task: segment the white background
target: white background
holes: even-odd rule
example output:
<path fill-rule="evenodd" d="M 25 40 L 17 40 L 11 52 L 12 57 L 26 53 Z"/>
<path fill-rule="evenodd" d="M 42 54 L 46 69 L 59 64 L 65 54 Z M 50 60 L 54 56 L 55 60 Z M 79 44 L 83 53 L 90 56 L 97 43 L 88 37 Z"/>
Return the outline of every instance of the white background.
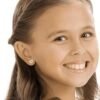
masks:
<path fill-rule="evenodd" d="M 15 61 L 14 56 L 13 47 L 9 45 L 8 46 L 8 42 L 7 44 L 8 40 L 12 33 L 12 17 L 15 6 L 18 0 L 1 0 L 0 5 L 0 100 L 5 100 L 6 92 L 7 94 L 8 87 L 10 80 L 13 67 Z M 94 8 L 94 12 L 95 22 L 97 33 L 99 45 L 100 48 L 100 0 L 92 0 Z M 97 70 L 97 76 L 98 82 L 100 85 L 100 59 L 99 62 Z"/>

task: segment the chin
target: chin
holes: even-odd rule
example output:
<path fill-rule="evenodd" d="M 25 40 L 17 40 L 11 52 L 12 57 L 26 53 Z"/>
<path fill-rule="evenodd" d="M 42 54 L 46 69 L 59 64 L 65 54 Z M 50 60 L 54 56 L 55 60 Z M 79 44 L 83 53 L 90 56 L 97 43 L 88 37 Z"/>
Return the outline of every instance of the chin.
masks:
<path fill-rule="evenodd" d="M 80 82 L 75 84 L 75 87 L 82 87 L 86 85 L 87 83 L 87 81 L 83 81 L 85 82 Z"/>

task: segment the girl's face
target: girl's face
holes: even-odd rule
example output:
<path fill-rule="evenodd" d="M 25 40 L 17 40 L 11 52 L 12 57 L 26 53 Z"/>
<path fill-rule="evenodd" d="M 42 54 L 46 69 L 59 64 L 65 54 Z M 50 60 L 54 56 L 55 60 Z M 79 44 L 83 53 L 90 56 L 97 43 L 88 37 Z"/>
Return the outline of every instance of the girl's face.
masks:
<path fill-rule="evenodd" d="M 79 87 L 84 85 L 90 78 L 93 74 L 95 72 L 98 59 L 98 49 L 96 35 L 94 25 L 93 16 L 91 10 L 89 6 L 80 2 L 76 2 L 78 3 L 65 4 L 53 7 L 50 8 L 43 13 L 37 20 L 37 22 L 34 30 L 32 34 L 32 37 L 33 41 L 31 45 L 32 53 L 36 62 L 36 69 L 38 73 L 44 82 L 48 85 L 56 84 L 72 86 L 75 87 Z"/>

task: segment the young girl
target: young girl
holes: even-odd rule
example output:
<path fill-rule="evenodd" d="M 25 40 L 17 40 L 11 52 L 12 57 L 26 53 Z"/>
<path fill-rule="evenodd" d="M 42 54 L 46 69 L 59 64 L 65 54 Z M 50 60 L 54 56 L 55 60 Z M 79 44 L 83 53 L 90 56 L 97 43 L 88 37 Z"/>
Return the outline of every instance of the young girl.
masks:
<path fill-rule="evenodd" d="M 17 6 L 14 14 L 13 25 L 13 34 L 8 42 L 13 45 L 15 52 L 16 57 L 16 61 L 13 73 L 9 90 L 6 100 L 76 100 L 76 96 L 78 96 L 80 100 L 94 100 L 95 96 L 96 96 L 97 88 L 96 73 L 95 73 L 98 60 L 98 48 L 95 29 L 93 16 L 92 5 L 89 0 L 20 0 Z"/>

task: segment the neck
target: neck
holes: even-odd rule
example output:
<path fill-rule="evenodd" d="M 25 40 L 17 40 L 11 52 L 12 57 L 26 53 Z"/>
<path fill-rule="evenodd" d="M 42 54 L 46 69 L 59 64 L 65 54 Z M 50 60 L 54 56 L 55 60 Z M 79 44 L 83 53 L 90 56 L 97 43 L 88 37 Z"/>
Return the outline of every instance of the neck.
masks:
<path fill-rule="evenodd" d="M 43 96 L 42 100 L 71 100 L 75 100 L 75 88 L 70 86 L 64 85 L 56 85 L 58 84 L 54 85 L 55 84 L 51 85 L 49 84 L 47 87 L 47 91 L 44 93 L 48 93 L 44 95 L 46 96 Z M 57 99 L 58 97 L 60 99 Z M 55 97 L 56 99 L 54 99 Z M 45 87 L 46 87 L 46 86 L 45 85 Z M 51 98 L 52 98 L 53 99 L 51 99 Z"/>

